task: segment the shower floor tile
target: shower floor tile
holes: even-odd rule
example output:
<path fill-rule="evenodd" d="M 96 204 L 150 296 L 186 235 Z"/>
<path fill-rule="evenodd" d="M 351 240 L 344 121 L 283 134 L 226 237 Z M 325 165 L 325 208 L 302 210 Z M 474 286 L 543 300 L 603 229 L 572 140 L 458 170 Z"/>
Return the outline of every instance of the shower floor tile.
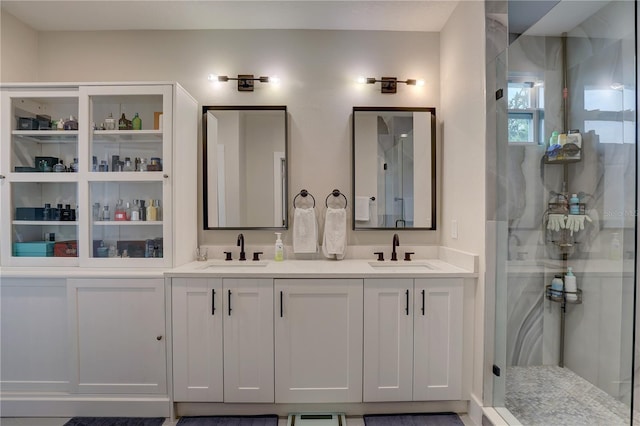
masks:
<path fill-rule="evenodd" d="M 587 425 L 592 426 L 600 425 L 605 426 L 628 425 L 629 421 L 630 408 L 623 403 L 617 400 L 568 369 L 555 366 L 529 366 L 527 367 L 508 367 L 506 377 L 506 385 L 505 406 L 523 425 L 532 426 L 546 426 L 550 425 L 561 426 Z"/>

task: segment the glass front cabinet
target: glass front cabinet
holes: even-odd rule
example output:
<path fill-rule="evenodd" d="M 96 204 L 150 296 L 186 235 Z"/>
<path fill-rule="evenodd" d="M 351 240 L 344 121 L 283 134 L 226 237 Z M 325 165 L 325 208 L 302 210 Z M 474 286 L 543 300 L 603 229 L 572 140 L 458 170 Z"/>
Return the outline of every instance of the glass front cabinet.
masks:
<path fill-rule="evenodd" d="M 174 265 L 173 222 L 184 210 L 174 209 L 172 195 L 181 193 L 172 178 L 174 126 L 177 105 L 187 105 L 189 120 L 181 120 L 181 126 L 190 126 L 179 136 L 193 139 L 176 154 L 181 161 L 194 162 L 187 169 L 187 178 L 177 179 L 185 184 L 193 177 L 193 188 L 196 184 L 195 172 L 197 149 L 197 103 L 176 84 L 112 85 L 69 86 L 67 87 L 44 86 L 32 88 L 2 87 L 0 182 L 2 191 L 0 253 L 3 266 L 22 266 L 165 267 Z M 181 203 L 196 211 L 195 189 L 178 194 Z M 196 248 L 195 228 L 183 242 Z M 188 218 L 193 229 L 196 218 Z M 187 99 L 176 103 L 176 96 Z"/>

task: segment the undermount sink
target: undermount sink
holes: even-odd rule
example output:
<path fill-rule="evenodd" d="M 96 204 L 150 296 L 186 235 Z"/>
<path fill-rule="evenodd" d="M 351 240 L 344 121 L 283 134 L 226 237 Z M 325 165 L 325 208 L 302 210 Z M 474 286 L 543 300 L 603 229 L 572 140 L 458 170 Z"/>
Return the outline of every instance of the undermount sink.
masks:
<path fill-rule="evenodd" d="M 228 261 L 220 260 L 222 261 L 213 261 L 206 264 L 202 269 L 214 268 L 215 269 L 226 269 L 228 268 L 233 269 L 245 267 L 263 267 L 267 266 L 268 262 L 264 261 Z"/>
<path fill-rule="evenodd" d="M 408 262 L 402 261 L 394 261 L 396 262 L 388 261 L 373 261 L 368 264 L 373 268 L 377 270 L 393 272 L 402 271 L 409 271 L 417 272 L 431 270 L 435 269 L 430 265 L 423 262 L 416 262 L 412 261 Z"/>

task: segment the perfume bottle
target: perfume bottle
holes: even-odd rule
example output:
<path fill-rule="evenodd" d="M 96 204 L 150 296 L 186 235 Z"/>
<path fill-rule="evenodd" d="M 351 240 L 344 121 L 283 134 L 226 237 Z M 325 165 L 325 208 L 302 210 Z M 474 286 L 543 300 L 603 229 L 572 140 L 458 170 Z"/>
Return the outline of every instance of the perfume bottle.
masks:
<path fill-rule="evenodd" d="M 101 219 L 100 210 L 100 203 L 97 202 L 93 204 L 92 215 L 92 217 L 94 221 L 98 221 Z"/>
<path fill-rule="evenodd" d="M 114 220 L 117 221 L 126 221 L 126 213 L 122 199 L 119 199 L 116 204 L 115 210 L 114 213 Z"/>
<path fill-rule="evenodd" d="M 158 211 L 156 206 L 155 205 L 154 200 L 149 200 L 149 204 L 146 209 L 146 216 L 148 221 L 156 221 L 158 220 L 157 215 Z"/>
<path fill-rule="evenodd" d="M 117 126 L 115 118 L 112 115 L 112 113 L 109 113 L 108 117 L 106 118 L 104 122 L 104 126 L 105 130 L 116 130 Z"/>
<path fill-rule="evenodd" d="M 63 208 L 63 205 L 59 203 L 59 205 L 58 203 L 55 210 L 54 208 L 52 214 L 53 212 L 52 219 L 55 221 L 60 221 L 61 219 L 62 212 Z"/>
<path fill-rule="evenodd" d="M 141 219 L 139 208 L 139 200 L 134 200 L 134 205 L 132 209 L 131 208 L 130 219 L 132 221 L 140 221 Z"/>
<path fill-rule="evenodd" d="M 137 112 L 136 112 L 133 119 L 131 121 L 133 130 L 141 130 L 142 128 L 142 121 Z"/>
<path fill-rule="evenodd" d="M 46 202 L 43 211 L 43 220 L 46 221 L 50 221 L 51 219 L 51 204 Z"/>
<path fill-rule="evenodd" d="M 78 161 L 76 157 L 75 159 L 74 157 L 73 162 L 71 165 L 71 171 L 74 172 L 78 172 Z"/>
<path fill-rule="evenodd" d="M 108 221 L 110 220 L 110 216 L 109 207 L 108 205 L 104 205 L 103 208 L 101 220 L 104 221 Z"/>
<path fill-rule="evenodd" d="M 135 171 L 135 168 L 131 161 L 130 157 L 126 157 L 122 171 L 128 172 L 133 171 Z"/>
<path fill-rule="evenodd" d="M 118 122 L 118 129 L 121 130 L 128 130 L 128 124 L 129 120 L 125 117 L 125 113 L 122 113 L 121 117 Z"/>
<path fill-rule="evenodd" d="M 53 166 L 53 172 L 63 172 L 65 171 L 65 167 L 62 160 L 59 160 L 59 162 Z"/>

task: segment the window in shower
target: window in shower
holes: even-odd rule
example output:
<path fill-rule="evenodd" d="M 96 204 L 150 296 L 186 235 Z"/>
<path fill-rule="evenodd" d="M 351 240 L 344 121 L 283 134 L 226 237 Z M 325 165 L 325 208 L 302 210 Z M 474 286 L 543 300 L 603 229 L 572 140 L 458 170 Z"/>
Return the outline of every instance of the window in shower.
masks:
<path fill-rule="evenodd" d="M 512 77 L 508 84 L 508 131 L 509 143 L 517 143 L 544 144 L 544 86 L 542 81 L 532 76 L 525 77 Z"/>

